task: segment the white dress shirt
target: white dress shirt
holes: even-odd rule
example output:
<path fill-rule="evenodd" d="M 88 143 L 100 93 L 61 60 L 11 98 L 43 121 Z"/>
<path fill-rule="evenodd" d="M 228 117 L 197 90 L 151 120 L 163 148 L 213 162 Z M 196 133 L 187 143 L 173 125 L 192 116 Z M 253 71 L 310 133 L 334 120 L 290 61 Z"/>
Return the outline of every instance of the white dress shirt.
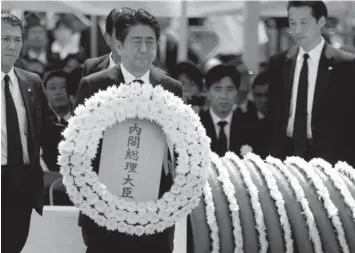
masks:
<path fill-rule="evenodd" d="M 215 114 L 213 110 L 210 107 L 209 111 L 214 125 L 215 131 L 218 140 L 219 136 L 220 126 L 217 124 L 221 121 L 226 121 L 227 123 L 224 128 L 225 133 L 227 138 L 227 148 L 229 151 L 230 143 L 230 137 L 231 123 L 234 111 L 232 110 L 229 115 L 225 118 L 224 119 L 220 118 L 217 114 Z"/>
<path fill-rule="evenodd" d="M 149 77 L 150 71 L 149 69 L 143 76 L 139 77 L 135 77 L 124 67 L 122 63 L 120 65 L 123 76 L 126 83 L 127 84 L 137 79 L 139 79 L 146 83 L 150 83 Z"/>
<path fill-rule="evenodd" d="M 19 123 L 20 132 L 23 151 L 23 156 L 24 164 L 29 164 L 29 157 L 27 145 L 28 125 L 26 115 L 26 110 L 22 96 L 18 80 L 14 72 L 14 67 L 7 74 L 10 78 L 9 88 L 13 98 L 17 112 Z M 2 89 L 1 100 L 2 112 L 1 116 L 2 120 L 1 131 L 1 165 L 7 165 L 7 138 L 6 113 L 5 90 L 5 82 L 4 78 L 7 73 L 1 72 L 1 91 Z"/>
<path fill-rule="evenodd" d="M 308 88 L 307 111 L 307 138 L 310 139 L 312 138 L 311 122 L 312 122 L 312 113 L 314 96 L 317 77 L 319 63 L 321 55 L 325 42 L 323 38 L 321 38 L 321 42 L 309 52 L 305 52 L 301 46 L 299 49 L 294 73 L 292 93 L 290 108 L 290 116 L 288 121 L 287 132 L 287 136 L 292 137 L 293 133 L 295 117 L 297 100 L 297 95 L 299 82 L 299 78 L 304 59 L 303 55 L 307 53 L 309 54 L 308 65 Z"/>

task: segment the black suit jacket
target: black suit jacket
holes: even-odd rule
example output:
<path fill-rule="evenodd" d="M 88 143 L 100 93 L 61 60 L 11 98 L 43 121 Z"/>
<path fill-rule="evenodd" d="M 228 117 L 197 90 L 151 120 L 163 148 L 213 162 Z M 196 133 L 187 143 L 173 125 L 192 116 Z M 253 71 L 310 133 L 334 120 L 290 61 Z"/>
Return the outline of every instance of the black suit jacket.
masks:
<path fill-rule="evenodd" d="M 354 111 L 355 63 L 355 56 L 337 49 L 326 43 L 321 54 L 318 70 L 313 104 L 312 119 L 312 134 L 314 154 L 315 157 L 320 157 L 331 162 L 336 162 L 339 160 L 344 160 L 354 164 L 355 151 L 354 124 Z M 269 106 L 270 120 L 273 133 L 270 152 L 274 156 L 284 158 L 283 152 L 286 138 L 286 132 L 289 115 L 294 73 L 298 49 L 297 45 L 287 51 L 277 54 L 271 58 L 268 71 L 269 89 Z"/>
<path fill-rule="evenodd" d="M 26 71 L 15 67 L 14 71 L 19 83 L 23 101 L 26 109 L 26 113 L 28 129 L 27 143 L 28 145 L 28 152 L 30 161 L 30 165 L 27 171 L 30 176 L 30 182 L 25 182 L 29 195 L 32 199 L 25 202 L 30 204 L 38 213 L 42 215 L 44 196 L 44 191 L 43 172 L 40 163 L 40 147 L 43 140 L 43 129 L 45 118 L 48 113 L 48 101 L 44 91 L 43 85 L 38 75 Z M 4 171 L 4 175 L 8 172 Z"/>
<path fill-rule="evenodd" d="M 87 59 L 84 63 L 83 67 L 83 71 L 82 76 L 87 76 L 94 73 L 107 69 L 109 65 L 110 59 L 110 54 L 107 54 L 99 57 Z"/>
<path fill-rule="evenodd" d="M 75 101 L 76 101 L 75 107 L 81 104 L 83 104 L 85 99 L 90 97 L 96 93 L 100 90 L 104 90 L 113 85 L 118 85 L 121 83 L 125 83 L 122 72 L 121 73 L 120 65 L 116 65 L 115 67 L 104 70 L 82 78 L 79 85 L 79 89 L 77 93 Z M 162 74 L 160 70 L 153 67 L 150 71 L 150 81 L 153 86 L 160 85 L 166 90 L 171 92 L 178 97 L 182 97 L 182 87 L 181 83 L 163 74 Z M 84 228 L 93 229 L 100 229 L 91 219 L 84 215 L 79 215 L 79 225 Z M 100 157 L 101 153 L 102 141 L 99 146 L 97 155 L 93 161 L 93 167 L 95 172 L 98 173 L 98 169 L 100 164 Z M 170 189 L 172 182 L 172 178 L 170 178 L 165 180 L 165 182 L 161 181 L 160 195 Z M 162 171 L 162 181 L 164 177 L 164 171 Z"/>
<path fill-rule="evenodd" d="M 247 118 L 238 107 L 233 113 L 230 131 L 229 147 L 229 151 L 233 152 L 239 156 L 240 152 L 242 146 L 248 144 L 250 145 L 249 140 L 247 128 Z M 209 110 L 201 111 L 200 115 L 201 123 L 205 127 L 207 136 L 211 139 L 211 150 L 216 153 L 217 147 L 217 136 L 212 118 Z"/>

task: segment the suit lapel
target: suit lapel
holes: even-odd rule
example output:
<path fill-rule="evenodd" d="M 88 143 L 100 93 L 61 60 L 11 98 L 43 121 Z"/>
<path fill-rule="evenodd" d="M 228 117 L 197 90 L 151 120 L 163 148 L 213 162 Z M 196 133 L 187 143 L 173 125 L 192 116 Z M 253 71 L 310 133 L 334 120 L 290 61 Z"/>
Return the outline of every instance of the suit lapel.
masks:
<path fill-rule="evenodd" d="M 36 112 L 36 110 L 34 102 L 33 92 L 30 85 L 29 86 L 28 81 L 26 78 L 19 69 L 15 68 L 14 70 L 18 80 L 21 93 L 24 103 L 25 106 L 28 125 L 28 133 L 30 136 L 30 138 L 28 138 L 28 145 L 30 157 L 31 159 L 31 152 L 30 152 L 32 145 L 29 143 L 34 143 L 34 135 L 35 131 L 34 126 L 34 116 Z"/>
<path fill-rule="evenodd" d="M 102 60 L 94 69 L 98 71 L 106 69 L 109 67 L 110 58 L 110 54 L 107 55 L 102 58 Z"/>
<path fill-rule="evenodd" d="M 208 135 L 211 139 L 211 144 L 213 147 L 217 140 L 217 135 L 216 133 L 214 124 L 210 113 L 208 109 L 207 111 L 201 113 L 201 122 L 205 128 L 206 129 L 207 137 Z"/>
<path fill-rule="evenodd" d="M 295 69 L 297 60 L 298 48 L 294 47 L 289 50 L 289 51 L 286 57 L 285 65 L 284 66 L 283 71 L 283 75 L 284 93 L 282 94 L 284 98 L 286 103 L 284 107 L 284 114 L 287 119 L 289 114 L 290 109 L 292 93 L 293 84 Z"/>
<path fill-rule="evenodd" d="M 320 58 L 317 75 L 314 97 L 313 101 L 312 118 L 316 115 L 323 96 L 326 91 L 327 91 L 329 84 L 330 75 L 332 72 L 332 60 L 328 59 L 326 55 L 326 51 L 328 46 L 325 44 Z M 312 120 L 313 123 L 316 120 Z"/>
<path fill-rule="evenodd" d="M 153 69 L 155 68 L 151 68 L 150 70 L 150 74 L 149 79 L 153 87 L 157 86 L 156 85 L 160 84 L 160 79 L 157 74 L 155 70 Z"/>

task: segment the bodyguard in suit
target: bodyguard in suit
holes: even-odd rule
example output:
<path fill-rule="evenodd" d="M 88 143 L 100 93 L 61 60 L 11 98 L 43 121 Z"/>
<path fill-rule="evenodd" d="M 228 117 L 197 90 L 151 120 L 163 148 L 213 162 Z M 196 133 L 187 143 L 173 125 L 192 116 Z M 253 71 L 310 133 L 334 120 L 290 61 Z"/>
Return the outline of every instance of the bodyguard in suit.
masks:
<path fill-rule="evenodd" d="M 33 207 L 40 214 L 42 214 L 44 191 L 43 172 L 40 166 L 40 148 L 44 119 L 48 109 L 48 102 L 44 92 L 42 83 L 38 75 L 14 67 L 15 62 L 19 56 L 22 46 L 23 30 L 21 20 L 10 14 L 1 14 L 1 81 L 2 93 L 1 160 L 1 188 L 2 240 L 2 252 L 20 253 L 23 248 L 27 239 L 30 225 L 31 215 Z"/>
<path fill-rule="evenodd" d="M 246 119 L 240 108 L 235 103 L 238 92 L 241 82 L 241 76 L 235 66 L 217 65 L 209 70 L 206 75 L 206 82 L 207 94 L 210 104 L 209 110 L 201 112 L 200 115 L 201 122 L 205 128 L 207 133 L 207 136 L 211 138 L 211 149 L 222 157 L 228 150 L 240 155 L 240 150 L 243 145 L 248 144 L 248 132 L 246 128 Z"/>
<path fill-rule="evenodd" d="M 289 1 L 288 6 L 288 15 L 290 30 L 295 40 L 297 45 L 284 52 L 279 53 L 271 58 L 268 71 L 269 89 L 270 121 L 272 122 L 273 134 L 270 153 L 277 157 L 283 158 L 294 155 L 302 157 L 308 160 L 314 157 L 320 157 L 331 162 L 343 160 L 353 163 L 355 150 L 354 129 L 354 103 L 353 97 L 355 74 L 355 56 L 335 48 L 328 44 L 321 35 L 321 31 L 326 22 L 327 14 L 327 7 L 323 1 Z"/>
<path fill-rule="evenodd" d="M 116 40 L 115 31 L 115 24 L 116 18 L 119 14 L 124 8 L 120 9 L 114 8 L 108 15 L 106 19 L 105 29 L 106 31 L 104 37 L 107 44 L 111 50 L 111 53 L 99 57 L 87 59 L 84 63 L 83 70 L 83 77 L 93 73 L 98 72 L 105 69 L 113 67 L 120 62 L 120 57 L 115 46 L 115 38 Z"/>
<path fill-rule="evenodd" d="M 165 75 L 160 71 L 155 69 L 152 64 L 156 56 L 157 41 L 159 41 L 160 29 L 156 20 L 153 16 L 143 9 L 132 9 L 126 8 L 121 10 L 117 17 L 115 27 L 115 46 L 121 58 L 121 63 L 113 67 L 90 75 L 82 78 L 76 97 L 76 105 L 82 104 L 84 100 L 100 90 L 104 90 L 110 86 L 125 83 L 129 83 L 135 80 L 151 83 L 153 86 L 160 85 L 165 89 L 173 93 L 177 96 L 182 97 L 182 88 L 181 83 Z M 140 237 L 109 231 L 104 228 L 100 227 L 93 221 L 84 215 L 80 215 L 79 219 L 79 223 L 86 235 L 87 253 L 116 252 L 118 250 L 124 252 L 150 252 L 169 253 L 173 251 L 173 246 L 174 228 L 169 228 L 161 233 L 153 235 Z M 170 173 L 166 175 L 163 169 L 160 186 L 160 196 L 170 188 L 172 184 L 172 176 Z M 101 144 L 100 146 L 97 155 L 93 162 L 93 168 L 97 173 L 100 164 Z"/>

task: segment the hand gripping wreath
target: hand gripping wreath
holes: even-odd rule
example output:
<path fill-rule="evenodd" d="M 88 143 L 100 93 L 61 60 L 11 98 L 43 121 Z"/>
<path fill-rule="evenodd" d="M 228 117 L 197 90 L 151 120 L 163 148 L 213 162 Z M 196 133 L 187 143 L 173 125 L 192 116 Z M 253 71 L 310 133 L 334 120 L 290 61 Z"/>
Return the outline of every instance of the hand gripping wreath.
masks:
<path fill-rule="evenodd" d="M 186 216 L 198 205 L 207 177 L 210 164 L 210 140 L 207 136 L 198 116 L 191 107 L 184 104 L 182 100 L 161 87 L 148 84 L 131 83 L 130 85 L 122 84 L 118 87 L 111 87 L 104 91 L 100 91 L 85 101 L 85 105 L 78 106 L 75 111 L 75 115 L 69 121 L 68 126 L 63 133 L 64 139 L 59 145 L 59 152 L 58 163 L 61 167 L 60 171 L 63 176 L 63 182 L 70 198 L 77 207 L 99 225 L 104 226 L 109 230 L 116 230 L 123 233 L 134 234 L 140 236 L 144 234 L 154 234 L 174 225 L 177 221 Z M 172 188 L 156 201 L 136 202 L 115 196 L 99 181 L 99 177 L 93 170 L 91 162 L 96 155 L 99 142 L 105 130 L 120 122 L 136 118 L 150 120 L 160 125 L 166 135 L 171 141 L 178 154 L 176 172 Z"/>

